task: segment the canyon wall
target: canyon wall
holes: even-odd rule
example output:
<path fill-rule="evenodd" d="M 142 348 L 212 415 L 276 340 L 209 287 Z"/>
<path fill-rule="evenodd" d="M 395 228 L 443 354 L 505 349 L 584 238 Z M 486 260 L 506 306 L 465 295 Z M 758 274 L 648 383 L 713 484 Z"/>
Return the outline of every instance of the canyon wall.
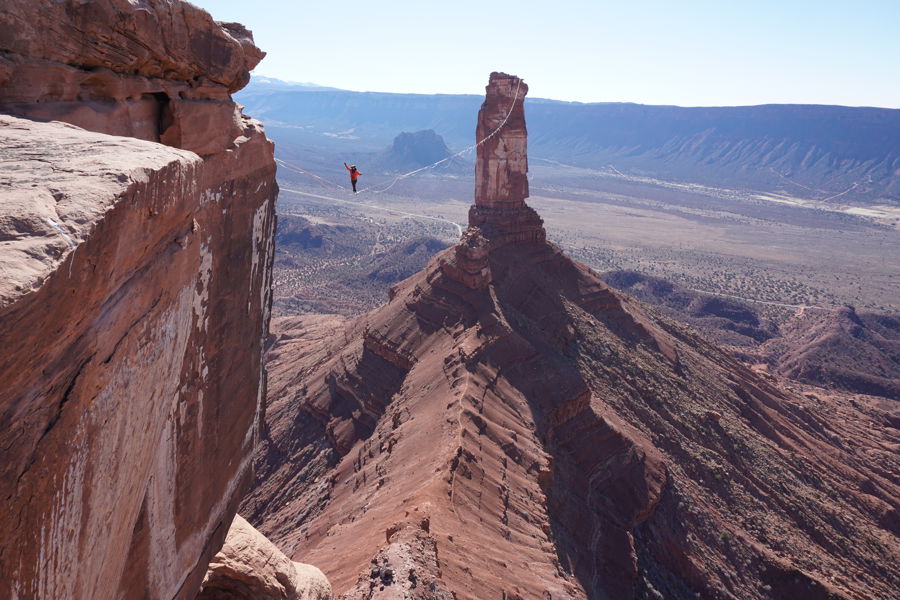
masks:
<path fill-rule="evenodd" d="M 252 474 L 251 456 L 259 438 L 265 389 L 262 349 L 268 329 L 276 190 L 273 148 L 258 122 L 244 116 L 229 95 L 247 83 L 250 71 L 263 56 L 240 25 L 215 23 L 207 13 L 185 2 L 156 0 L 34 1 L 11 0 L 0 6 L 0 113 L 0 221 L 0 492 L 6 517 L 0 536 L 0 598 L 194 598 L 211 557 L 219 550 Z"/>

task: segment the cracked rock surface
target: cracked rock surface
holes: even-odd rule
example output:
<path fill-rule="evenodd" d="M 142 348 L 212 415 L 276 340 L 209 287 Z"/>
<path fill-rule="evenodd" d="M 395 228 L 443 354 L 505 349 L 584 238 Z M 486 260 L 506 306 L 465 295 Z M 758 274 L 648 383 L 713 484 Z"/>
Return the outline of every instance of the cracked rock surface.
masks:
<path fill-rule="evenodd" d="M 241 26 L 216 24 L 207 13 L 181 0 L 13 0 L 0 4 L 0 112 L 18 115 L 0 115 L 0 474 L 5 526 L 0 533 L 0 598 L 194 598 L 211 557 L 221 545 L 252 474 L 251 458 L 259 436 L 265 386 L 262 350 L 268 331 L 276 190 L 273 148 L 259 123 L 241 114 L 229 93 L 243 85 L 261 55 Z"/>

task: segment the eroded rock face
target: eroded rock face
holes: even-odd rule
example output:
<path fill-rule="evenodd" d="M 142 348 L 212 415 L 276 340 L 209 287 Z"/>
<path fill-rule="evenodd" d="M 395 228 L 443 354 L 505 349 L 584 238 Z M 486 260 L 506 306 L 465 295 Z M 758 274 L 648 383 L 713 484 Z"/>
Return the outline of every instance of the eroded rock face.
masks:
<path fill-rule="evenodd" d="M 475 202 L 469 213 L 469 225 L 480 228 L 485 236 L 495 244 L 526 241 L 543 242 L 546 238 L 540 217 L 524 201 L 528 196 L 527 132 L 524 115 L 524 98 L 529 88 L 520 78 L 497 72 L 491 74 L 484 102 L 479 112 L 475 138 L 479 141 L 485 140 L 477 149 Z"/>
<path fill-rule="evenodd" d="M 847 306 L 835 311 L 829 312 L 813 310 L 798 314 L 782 327 L 780 336 L 765 343 L 760 349 L 760 354 L 781 374 L 799 381 L 849 391 L 883 396 L 895 400 L 900 400 L 900 315 L 857 313 L 853 307 Z"/>
<path fill-rule="evenodd" d="M 204 11 L 184 1 L 147 0 L 137 3 L 126 0 L 64 0 L 8 0 L 0 8 L 0 111 L 33 118 L 65 121 L 93 131 L 157 141 L 206 155 L 225 150 L 241 133 L 241 114 L 229 95 L 249 82 L 249 72 L 265 55 L 253 44 L 252 35 L 239 24 L 218 24 Z"/>
<path fill-rule="evenodd" d="M 0 449 L 0 492 L 6 517 L 0 536 L 0 598 L 194 598 L 211 557 L 221 545 L 252 474 L 251 456 L 259 438 L 266 379 L 260 358 L 268 327 L 276 194 L 273 147 L 258 123 L 240 114 L 228 94 L 246 81 L 248 69 L 262 55 L 239 26 L 218 26 L 201 10 L 181 1 L 11 1 L 0 6 L 0 99 L 4 110 L 67 121 L 95 130 L 0 115 Z M 155 143 L 162 138 L 181 149 Z"/>
<path fill-rule="evenodd" d="M 529 194 L 527 175 L 528 168 L 527 155 L 527 132 L 524 114 L 524 100 L 529 88 L 519 77 L 495 72 L 490 75 L 489 83 L 486 87 L 485 99 L 479 111 L 476 132 L 476 140 L 488 139 L 477 148 L 475 205 L 481 207 L 522 207 Z"/>
<path fill-rule="evenodd" d="M 221 550 L 211 561 L 197 600 L 332 600 L 332 590 L 329 582 L 322 572 L 313 566 L 291 561 L 273 544 L 240 516 L 236 515 Z"/>
<path fill-rule="evenodd" d="M 152 590 L 151 598 L 191 597 L 205 566 L 196 564 L 216 551 L 251 473 L 249 460 L 259 432 L 260 400 L 265 390 L 260 355 L 267 328 L 276 188 L 270 143 L 249 123 L 248 138 L 235 152 L 201 161 L 196 155 L 156 144 L 86 132 L 67 125 L 0 117 L 0 147 L 6 169 L 0 201 L 0 264 L 7 275 L 0 286 L 0 379 L 2 386 L 0 441 L 4 449 L 0 483 L 10 524 L 0 535 L 4 586 L 19 597 L 113 597 Z"/>
<path fill-rule="evenodd" d="M 446 256 L 446 260 L 441 262 L 441 273 L 455 280 L 472 289 L 483 289 L 489 285 L 492 277 L 488 258 L 491 246 L 491 242 L 485 238 L 477 227 L 469 227 L 464 233 L 460 241 L 454 248 L 454 253 Z"/>

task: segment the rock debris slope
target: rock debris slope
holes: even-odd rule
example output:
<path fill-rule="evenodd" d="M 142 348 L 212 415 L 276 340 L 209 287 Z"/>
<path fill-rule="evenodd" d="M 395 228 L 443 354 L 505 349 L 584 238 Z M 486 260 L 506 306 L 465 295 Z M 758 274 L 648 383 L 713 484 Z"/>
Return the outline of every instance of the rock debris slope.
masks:
<path fill-rule="evenodd" d="M 0 598 L 194 598 L 211 558 L 220 547 L 252 474 L 251 456 L 259 438 L 265 386 L 261 347 L 267 337 L 277 188 L 272 145 L 257 122 L 242 115 L 228 94 L 242 86 L 262 54 L 242 27 L 215 24 L 208 14 L 185 2 L 156 0 L 10 1 L 0 5 L 0 100 L 4 110 L 20 116 L 0 115 L 0 492 L 4 516 L 0 539 Z"/>
<path fill-rule="evenodd" d="M 293 558 L 319 565 L 343 598 L 604 598 L 853 599 L 896 597 L 898 586 L 898 434 L 878 416 L 841 404 L 824 404 L 780 390 L 692 332 L 606 286 L 594 273 L 547 242 L 540 218 L 525 204 L 527 155 L 523 100 L 527 87 L 516 78 L 494 72 L 478 119 L 479 140 L 506 119 L 505 126 L 478 150 L 476 193 L 469 228 L 457 245 L 438 254 L 424 270 L 393 287 L 387 305 L 351 322 L 322 316 L 281 320 L 269 356 L 270 385 L 264 440 L 257 457 L 258 483 L 243 503 L 242 513 Z"/>

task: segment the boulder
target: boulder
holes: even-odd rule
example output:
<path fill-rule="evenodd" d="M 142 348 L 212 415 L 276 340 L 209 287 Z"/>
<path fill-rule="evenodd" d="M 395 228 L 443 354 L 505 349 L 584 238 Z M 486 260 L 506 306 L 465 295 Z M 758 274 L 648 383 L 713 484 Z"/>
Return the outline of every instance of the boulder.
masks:
<path fill-rule="evenodd" d="M 197 600 L 332 600 L 332 590 L 329 582 L 322 572 L 314 566 L 291 561 L 270 541 L 239 515 L 236 515 L 221 551 L 211 561 Z"/>

